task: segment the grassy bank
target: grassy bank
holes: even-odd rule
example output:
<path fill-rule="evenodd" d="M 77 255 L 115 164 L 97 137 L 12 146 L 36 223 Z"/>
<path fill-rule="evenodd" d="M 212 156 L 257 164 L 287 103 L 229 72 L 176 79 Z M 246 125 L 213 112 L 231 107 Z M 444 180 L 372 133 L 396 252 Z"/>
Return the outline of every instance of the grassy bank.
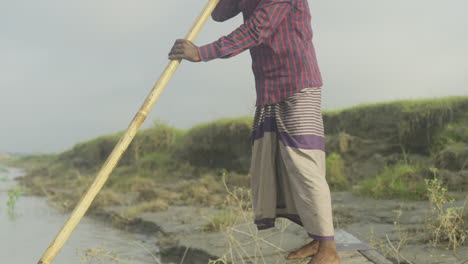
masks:
<path fill-rule="evenodd" d="M 336 134 L 340 132 L 345 132 L 349 134 L 363 138 L 374 139 L 389 139 L 393 142 L 400 144 L 410 152 L 428 154 L 432 151 L 438 151 L 434 147 L 442 147 L 435 142 L 439 135 L 451 137 L 450 133 L 440 134 L 449 124 L 459 124 L 468 121 L 468 97 L 447 97 L 443 98 L 418 100 L 409 100 L 361 105 L 350 108 L 334 111 L 329 111 L 324 114 L 325 128 L 328 134 Z"/>
<path fill-rule="evenodd" d="M 450 184 L 451 173 L 461 173 L 466 168 L 464 163 L 468 158 L 468 146 L 463 145 L 468 138 L 468 97 L 448 97 L 450 98 L 392 102 L 358 106 L 341 110 L 323 112 L 327 139 L 327 177 L 332 190 L 353 190 L 360 194 L 383 198 L 428 199 L 424 194 L 424 179 L 433 177 L 427 172 L 429 167 L 440 168 L 445 183 Z M 227 185 L 238 187 L 249 187 L 251 117 L 231 119 L 223 119 L 198 125 L 186 131 L 180 130 L 160 122 L 148 129 L 139 132 L 94 204 L 93 208 L 116 204 L 135 203 L 134 212 L 163 210 L 168 206 L 175 204 L 194 204 L 206 206 L 222 206 L 223 188 L 220 177 L 225 174 Z M 122 132 L 111 135 L 107 135 L 80 143 L 69 150 L 57 155 L 32 156 L 7 160 L 8 164 L 26 167 L 29 174 L 21 180 L 32 194 L 46 195 L 59 206 L 68 209 L 73 207 L 111 151 L 121 136 Z M 451 183 L 462 191 L 466 189 L 463 181 Z"/>
<path fill-rule="evenodd" d="M 248 171 L 250 158 L 250 142 L 248 138 L 251 128 L 251 118 L 238 118 L 234 119 L 222 119 L 217 121 L 199 125 L 187 131 L 183 131 L 159 122 L 150 128 L 139 132 L 103 189 L 94 202 L 91 209 L 118 204 L 132 204 L 128 215 L 134 215 L 141 212 L 164 210 L 168 206 L 176 204 L 194 204 L 204 206 L 221 206 L 223 202 L 222 196 L 224 188 L 221 183 L 221 176 L 226 175 L 228 183 L 233 186 L 241 186 L 245 187 L 249 185 Z M 119 139 L 122 133 L 107 135 L 78 144 L 69 150 L 57 155 L 34 156 L 4 160 L 3 162 L 11 165 L 25 167 L 28 173 L 21 181 L 31 194 L 48 196 L 55 205 L 66 210 L 73 208 L 90 183 L 100 167 L 108 156 Z"/>

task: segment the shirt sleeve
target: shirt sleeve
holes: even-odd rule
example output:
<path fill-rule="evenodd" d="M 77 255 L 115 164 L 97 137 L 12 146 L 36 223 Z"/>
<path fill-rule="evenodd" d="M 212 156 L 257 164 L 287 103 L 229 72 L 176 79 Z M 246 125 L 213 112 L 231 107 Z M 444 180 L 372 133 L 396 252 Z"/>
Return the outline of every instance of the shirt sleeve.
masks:
<path fill-rule="evenodd" d="M 225 58 L 234 56 L 247 49 L 260 45 L 271 36 L 277 27 L 291 10 L 292 9 L 294 0 L 261 0 L 257 7 L 249 19 L 227 36 L 224 36 L 212 43 L 199 47 L 199 53 L 201 61 L 207 61 L 219 58 Z"/>
<path fill-rule="evenodd" d="M 220 1 L 214 10 L 211 15 L 213 19 L 214 20 L 218 22 L 222 22 L 234 17 L 240 13 L 239 4 L 239 0 L 220 0 Z"/>

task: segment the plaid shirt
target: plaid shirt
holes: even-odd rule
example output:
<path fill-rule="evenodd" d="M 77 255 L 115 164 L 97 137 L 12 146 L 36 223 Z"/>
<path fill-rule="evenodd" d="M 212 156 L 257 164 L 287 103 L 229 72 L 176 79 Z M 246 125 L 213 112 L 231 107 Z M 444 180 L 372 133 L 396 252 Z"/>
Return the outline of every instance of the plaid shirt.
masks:
<path fill-rule="evenodd" d="M 244 23 L 228 35 L 223 37 L 212 43 L 199 47 L 199 54 L 202 61 L 207 61 L 218 58 L 226 58 L 234 56 L 249 48 L 252 59 L 252 67 L 255 77 L 257 96 L 256 105 L 273 104 L 284 100 L 306 87 L 322 87 L 322 80 L 312 40 L 311 16 L 307 0 L 221 0 L 212 14 L 213 20 L 221 22 L 231 18 L 242 12 L 244 17 Z"/>

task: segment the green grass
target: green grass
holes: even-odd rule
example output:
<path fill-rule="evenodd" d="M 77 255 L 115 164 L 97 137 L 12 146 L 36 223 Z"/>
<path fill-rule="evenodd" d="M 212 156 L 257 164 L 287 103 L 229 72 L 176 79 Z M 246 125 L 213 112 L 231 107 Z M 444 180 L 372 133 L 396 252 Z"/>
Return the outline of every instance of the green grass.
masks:
<path fill-rule="evenodd" d="M 123 172 L 122 178 L 130 174 L 138 174 L 142 176 L 156 178 L 195 178 L 209 171 L 224 169 L 244 175 L 248 173 L 250 163 L 252 118 L 247 117 L 223 119 L 198 125 L 186 131 L 179 130 L 160 122 L 148 129 L 139 132 L 120 162 L 116 173 Z M 447 97 L 449 98 L 390 102 L 358 106 L 341 110 L 323 112 L 327 134 L 343 132 L 366 139 L 393 139 L 411 153 L 417 153 L 428 150 L 432 145 L 443 144 L 448 140 L 466 141 L 467 134 L 464 120 L 468 120 L 468 97 Z M 111 134 L 78 144 L 70 150 L 58 155 L 25 157 L 20 161 L 35 165 L 44 164 L 41 173 L 46 173 L 52 177 L 62 175 L 69 168 L 77 169 L 84 174 L 94 174 L 102 165 L 123 133 Z M 441 143 L 435 142 L 436 137 Z M 451 120 L 450 125 L 445 124 Z"/>
<path fill-rule="evenodd" d="M 325 131 L 329 134 L 336 134 L 343 132 L 366 139 L 378 139 L 389 140 L 395 144 L 399 144 L 412 153 L 416 153 L 427 154 L 431 152 L 431 147 L 437 135 L 450 123 L 466 120 L 466 114 L 468 111 L 468 97 L 448 97 L 435 99 L 413 100 L 408 100 L 361 105 L 341 110 L 329 111 L 324 112 Z"/>
<path fill-rule="evenodd" d="M 442 150 L 434 154 L 433 158 L 434 164 L 437 168 L 448 169 L 454 171 L 464 170 L 464 169 L 468 168 L 468 145 L 464 142 L 455 142 L 453 143 L 447 143 L 442 149 Z"/>
<path fill-rule="evenodd" d="M 430 98 L 410 100 L 398 100 L 382 102 L 363 104 L 361 104 L 354 106 L 341 109 L 331 110 L 327 110 L 323 111 L 324 114 L 329 115 L 338 115 L 347 112 L 357 111 L 375 108 L 379 108 L 386 107 L 394 105 L 403 111 L 408 112 L 416 112 L 423 111 L 429 108 L 439 108 L 442 106 L 453 105 L 461 103 L 467 103 L 468 99 L 468 96 L 449 96 L 451 97 L 434 98 Z"/>
<path fill-rule="evenodd" d="M 184 137 L 182 147 L 179 152 L 180 152 L 182 159 L 188 160 L 193 166 L 216 169 L 228 169 L 226 170 L 242 173 L 247 173 L 250 166 L 250 155 L 251 143 L 250 139 L 252 126 L 252 119 L 244 117 L 243 118 L 227 119 L 223 119 L 208 123 L 201 124 L 189 130 Z"/>
<path fill-rule="evenodd" d="M 354 192 L 361 195 L 370 196 L 377 199 L 402 198 L 402 199 L 419 200 L 426 199 L 426 187 L 423 179 L 421 175 L 421 168 L 411 165 L 401 163 L 392 167 L 388 167 L 374 178 L 366 179 L 354 188 Z"/>
<path fill-rule="evenodd" d="M 431 153 L 435 154 L 436 153 L 444 148 L 445 146 L 459 142 L 468 142 L 468 112 L 465 119 L 450 123 L 434 138 L 434 142 L 431 146 Z"/>
<path fill-rule="evenodd" d="M 345 190 L 349 188 L 349 183 L 344 172 L 345 166 L 344 162 L 340 155 L 336 153 L 330 153 L 326 159 L 326 173 L 327 181 L 332 191 L 336 191 Z"/>
<path fill-rule="evenodd" d="M 1 167 L 0 168 L 0 173 L 7 173 L 8 171 L 8 169 Z"/>
<path fill-rule="evenodd" d="M 20 198 L 21 194 L 22 193 L 20 189 L 13 189 L 8 192 L 8 198 L 7 203 L 8 213 L 10 216 L 14 216 L 15 214 L 15 208 L 17 200 Z"/>

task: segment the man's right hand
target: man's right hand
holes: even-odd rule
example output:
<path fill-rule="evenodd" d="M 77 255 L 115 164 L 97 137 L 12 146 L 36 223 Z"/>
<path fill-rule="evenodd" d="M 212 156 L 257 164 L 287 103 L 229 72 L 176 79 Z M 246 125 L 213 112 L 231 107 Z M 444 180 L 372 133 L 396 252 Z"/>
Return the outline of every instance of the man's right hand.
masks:
<path fill-rule="evenodd" d="M 188 40 L 182 39 L 178 39 L 174 44 L 168 56 L 170 60 L 179 60 L 184 59 L 193 62 L 200 62 L 201 60 L 198 51 L 198 47 L 190 41 Z"/>

